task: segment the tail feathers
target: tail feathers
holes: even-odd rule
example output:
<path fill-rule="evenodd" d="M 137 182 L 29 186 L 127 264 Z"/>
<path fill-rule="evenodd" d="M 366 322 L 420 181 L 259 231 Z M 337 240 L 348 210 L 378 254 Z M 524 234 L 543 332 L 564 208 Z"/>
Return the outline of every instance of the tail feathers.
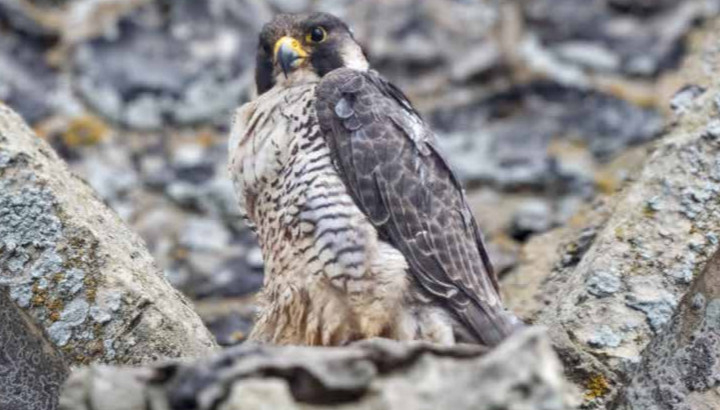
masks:
<path fill-rule="evenodd" d="M 482 306 L 476 303 L 470 303 L 464 310 L 456 333 L 457 341 L 480 344 L 491 347 L 498 345 L 506 338 L 516 331 L 525 327 L 525 324 L 511 312 L 500 306 L 496 307 Z"/>

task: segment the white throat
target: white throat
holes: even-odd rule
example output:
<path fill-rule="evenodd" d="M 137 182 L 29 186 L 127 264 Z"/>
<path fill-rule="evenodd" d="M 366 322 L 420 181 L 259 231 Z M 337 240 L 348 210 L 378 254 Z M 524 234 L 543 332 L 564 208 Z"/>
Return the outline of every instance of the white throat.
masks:
<path fill-rule="evenodd" d="M 319 82 L 320 78 L 315 72 L 306 68 L 302 68 L 288 73 L 287 77 L 282 73 L 278 74 L 275 78 L 275 85 L 285 87 L 298 85 Z"/>

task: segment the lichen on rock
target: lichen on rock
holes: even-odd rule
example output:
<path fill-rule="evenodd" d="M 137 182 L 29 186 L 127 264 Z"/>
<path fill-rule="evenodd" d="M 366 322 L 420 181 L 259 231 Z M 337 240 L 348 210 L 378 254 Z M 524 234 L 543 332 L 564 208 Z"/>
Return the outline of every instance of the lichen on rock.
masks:
<path fill-rule="evenodd" d="M 597 386 L 598 374 L 606 381 L 605 394 L 586 394 L 586 406 L 603 407 L 614 398 L 623 382 L 637 373 L 647 344 L 673 331 L 671 321 L 684 294 L 697 279 L 711 255 L 718 249 L 717 233 L 720 229 L 720 204 L 717 200 L 720 182 L 715 171 L 720 148 L 708 127 L 718 115 L 716 96 L 720 94 L 716 77 L 720 56 L 713 35 L 708 35 L 701 50 L 690 57 L 684 70 L 687 81 L 705 91 L 686 97 L 693 101 L 682 103 L 688 108 L 678 112 L 675 121 L 655 147 L 642 168 L 627 187 L 610 202 L 611 215 L 598 232 L 589 249 L 574 267 L 557 266 L 541 289 L 563 297 L 548 297 L 548 305 L 539 316 L 538 322 L 550 328 L 556 346 L 567 368 L 568 376 L 580 386 Z M 682 359 L 690 362 L 711 360 L 701 355 L 703 350 L 699 348 Z M 716 20 L 705 33 L 715 33 L 720 22 Z"/>
<path fill-rule="evenodd" d="M 68 368 L 61 356 L 44 337 L 42 331 L 35 326 L 30 317 L 24 314 L 10 299 L 6 289 L 0 286 L 0 366 L 0 409 L 13 409 L 56 410 L 61 386 L 68 373 Z"/>
<path fill-rule="evenodd" d="M 632 379 L 618 397 L 613 408 L 618 409 L 657 408 L 669 408 L 681 410 L 704 409 L 717 409 L 720 405 L 720 400 L 716 391 L 720 383 L 720 309 L 720 251 L 713 258 L 685 296 L 672 321 L 662 334 L 652 341 L 643 353 L 643 359 Z"/>
<path fill-rule="evenodd" d="M 0 106 L 0 284 L 9 289 L 8 295 L 17 307 L 32 318 L 69 363 L 88 363 L 92 361 L 131 363 L 146 362 L 164 357 L 201 356 L 212 352 L 216 343 L 182 296 L 170 286 L 157 269 L 140 239 L 125 226 L 116 215 L 101 202 L 85 183 L 70 174 L 66 166 L 44 142 L 35 136 L 19 117 L 5 106 Z"/>

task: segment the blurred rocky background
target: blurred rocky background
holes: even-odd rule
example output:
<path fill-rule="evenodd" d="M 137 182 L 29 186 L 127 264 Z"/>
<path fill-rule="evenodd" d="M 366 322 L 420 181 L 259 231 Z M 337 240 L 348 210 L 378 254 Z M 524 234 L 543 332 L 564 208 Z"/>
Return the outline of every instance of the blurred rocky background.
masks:
<path fill-rule="evenodd" d="M 202 0 L 0 0 L 0 99 L 17 111 L 144 240 L 169 281 L 193 300 L 199 314 L 222 346 L 241 343 L 252 325 L 252 295 L 262 284 L 262 256 L 250 231 L 241 223 L 226 169 L 226 135 L 232 109 L 252 97 L 255 43 L 258 29 L 276 13 L 318 10 L 333 12 L 348 22 L 376 69 L 402 88 L 438 133 L 439 142 L 468 188 L 468 197 L 487 238 L 493 261 L 502 278 L 507 302 L 528 321 L 546 323 L 539 313 L 554 301 L 547 295 L 535 295 L 546 277 L 577 265 L 612 213 L 607 198 L 637 178 L 650 144 L 666 130 L 668 119 L 690 112 L 706 88 L 687 85 L 677 72 L 702 23 L 720 13 L 720 0 Z M 696 271 L 672 271 L 681 285 L 667 297 L 629 291 L 633 310 L 648 316 L 649 323 L 624 333 L 616 329 L 598 327 L 580 338 L 601 356 L 610 348 L 616 355 L 636 358 L 653 330 L 666 322 Z M 599 367 L 576 377 L 589 402 L 604 396 L 623 375 L 610 377 Z M 581 287 L 597 297 L 610 296 L 625 286 L 614 271 L 588 272 Z M 705 215 L 696 209 L 717 192 L 698 189 L 686 194 L 685 212 Z M 664 206 L 648 197 L 641 214 L 652 217 Z M 717 243 L 717 238 L 705 238 L 689 250 L 698 255 Z M 623 339 L 639 340 L 627 355 Z M 620 226 L 617 236 L 628 235 Z"/>

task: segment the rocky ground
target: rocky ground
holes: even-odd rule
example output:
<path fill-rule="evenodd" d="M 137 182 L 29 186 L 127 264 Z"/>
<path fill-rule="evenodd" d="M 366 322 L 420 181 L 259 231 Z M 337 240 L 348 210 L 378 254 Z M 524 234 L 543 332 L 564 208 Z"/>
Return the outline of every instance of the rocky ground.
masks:
<path fill-rule="evenodd" d="M 48 381 L 46 391 L 56 391 L 65 368 L 57 364 L 55 346 L 70 363 L 100 360 L 109 363 L 145 363 L 149 356 L 201 356 L 215 347 L 185 299 L 167 287 L 150 260 L 154 258 L 164 277 L 192 301 L 194 309 L 221 346 L 242 343 L 253 323 L 252 294 L 262 285 L 262 257 L 250 231 L 241 223 L 226 168 L 226 131 L 232 109 L 253 95 L 252 75 L 256 34 L 263 22 L 279 11 L 326 10 L 348 20 L 375 67 L 405 90 L 437 132 L 440 143 L 468 187 L 468 195 L 502 278 L 506 303 L 526 321 L 546 325 L 574 390 L 584 407 L 671 408 L 713 408 L 712 389 L 717 387 L 717 355 L 712 332 L 714 285 L 697 285 L 705 263 L 717 249 L 719 232 L 717 141 L 720 136 L 716 75 L 718 57 L 710 22 L 720 13 L 718 0 L 515 0 L 511 1 L 403 0 L 326 1 L 322 0 L 0 0 L 0 99 L 19 114 L 121 219 L 106 210 L 90 191 L 65 173 L 48 171 L 62 166 L 46 146 L 0 142 L 0 279 L 10 286 L 9 297 L 24 318 L 13 327 L 50 336 L 27 344 L 58 378 Z M 684 384 L 683 375 L 694 371 L 683 364 L 672 367 L 674 387 L 652 382 L 660 352 L 678 350 L 673 362 L 702 361 L 703 376 Z M 33 213 L 44 216 L 42 225 L 6 230 L 5 220 L 21 224 Z M 697 333 L 708 343 L 662 335 L 665 328 Z M 31 135 L 12 119 L 7 119 L 1 136 Z M 256 392 L 287 388 L 256 380 L 244 389 Z M 175 345 L 146 340 L 159 322 L 167 327 L 157 334 Z M 144 240 L 149 252 L 129 238 L 123 221 Z M 703 295 L 703 304 L 682 300 L 690 288 Z M 247 355 L 240 347 L 227 354 L 231 362 Z M 546 408 L 570 407 L 572 400 L 560 399 Z M 92 387 L 94 379 L 86 374 L 75 378 Z M 383 372 L 379 393 L 391 385 Z M 151 271 L 151 284 L 137 282 Z M 566 397 L 554 383 L 553 397 Z M 157 295 L 172 295 L 155 307 Z M 558 373 L 544 368 L 543 378 Z M 37 230 L 48 233 L 38 243 Z M 192 385 L 198 393 L 209 386 Z M 96 282 L 96 277 L 121 279 Z"/>

